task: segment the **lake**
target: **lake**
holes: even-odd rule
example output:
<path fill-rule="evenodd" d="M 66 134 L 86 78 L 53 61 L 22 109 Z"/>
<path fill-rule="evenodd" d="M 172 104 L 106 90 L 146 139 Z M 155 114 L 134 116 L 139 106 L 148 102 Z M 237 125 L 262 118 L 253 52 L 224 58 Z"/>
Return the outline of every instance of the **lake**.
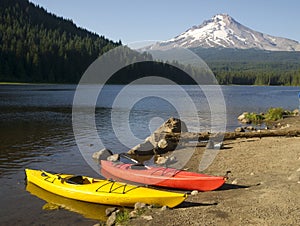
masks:
<path fill-rule="evenodd" d="M 72 125 L 72 109 L 73 99 L 76 87 L 75 85 L 0 85 L 0 118 L 1 122 L 0 133 L 1 140 L 0 147 L 0 179 L 1 183 L 0 192 L 1 199 L 0 208 L 0 225 L 76 224 L 81 225 L 92 225 L 94 219 L 102 220 L 106 206 L 84 203 L 66 199 L 47 193 L 35 187 L 26 187 L 24 169 L 28 167 L 52 171 L 88 175 L 98 177 L 101 176 L 88 165 L 76 143 Z M 293 110 L 299 107 L 298 95 L 300 88 L 296 87 L 240 86 L 220 86 L 226 107 L 225 119 L 217 116 L 225 109 L 214 108 L 216 112 L 211 112 L 212 105 L 218 105 L 218 101 L 214 102 L 214 92 L 218 88 L 214 86 L 203 86 L 200 91 L 196 86 L 183 86 L 183 90 L 192 100 L 196 107 L 196 112 L 190 113 L 190 105 L 176 87 L 172 86 L 148 85 L 137 85 L 129 87 L 118 85 L 110 85 L 102 88 L 100 95 L 96 103 L 94 121 L 103 145 L 116 152 L 123 152 L 148 136 L 154 129 L 171 116 L 178 117 L 184 116 L 184 120 L 188 125 L 189 130 L 194 131 L 218 130 L 220 125 L 230 132 L 240 125 L 237 119 L 238 115 L 245 111 L 264 112 L 270 107 L 280 107 Z M 80 125 L 81 131 L 78 140 L 86 141 L 89 147 L 97 148 L 87 125 Z M 44 200 L 65 207 L 55 211 L 44 210 L 50 208 Z M 207 97 L 211 95 L 213 96 L 208 102 Z M 195 122 L 200 121 L 200 126 Z"/>

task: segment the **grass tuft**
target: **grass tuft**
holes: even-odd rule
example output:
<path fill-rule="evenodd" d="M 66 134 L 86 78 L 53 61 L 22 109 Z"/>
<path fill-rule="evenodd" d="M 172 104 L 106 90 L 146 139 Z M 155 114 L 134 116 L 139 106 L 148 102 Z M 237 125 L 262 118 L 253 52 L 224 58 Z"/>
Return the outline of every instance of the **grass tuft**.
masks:
<path fill-rule="evenodd" d="M 122 210 L 121 209 L 118 213 L 117 211 L 116 218 L 116 224 L 127 225 L 129 222 L 130 218 L 130 214 L 129 210 L 125 209 Z"/>

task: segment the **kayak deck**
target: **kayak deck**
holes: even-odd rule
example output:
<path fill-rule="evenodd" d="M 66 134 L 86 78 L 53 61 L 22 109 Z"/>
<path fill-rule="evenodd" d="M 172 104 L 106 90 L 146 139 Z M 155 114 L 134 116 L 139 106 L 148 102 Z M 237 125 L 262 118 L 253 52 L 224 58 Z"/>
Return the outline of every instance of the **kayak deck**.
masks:
<path fill-rule="evenodd" d="M 134 164 L 129 164 L 118 162 L 117 163 L 101 160 L 101 171 L 103 175 L 107 178 L 119 179 L 145 184 L 173 188 L 187 190 L 209 191 L 217 189 L 225 183 L 226 178 L 219 176 L 214 176 L 192 172 L 185 171 L 176 169 L 175 168 L 142 166 L 134 167 L 133 168 Z"/>
<path fill-rule="evenodd" d="M 163 206 L 165 205 L 171 208 L 176 206 L 186 199 L 186 194 L 162 191 L 118 182 L 108 180 L 104 180 L 83 176 L 77 176 L 65 174 L 54 174 L 43 171 L 27 169 L 25 170 L 28 181 L 48 191 L 65 197 L 82 201 L 105 204 L 108 205 L 115 205 L 132 207 L 137 202 L 142 202 L 148 204 L 153 204 Z"/>

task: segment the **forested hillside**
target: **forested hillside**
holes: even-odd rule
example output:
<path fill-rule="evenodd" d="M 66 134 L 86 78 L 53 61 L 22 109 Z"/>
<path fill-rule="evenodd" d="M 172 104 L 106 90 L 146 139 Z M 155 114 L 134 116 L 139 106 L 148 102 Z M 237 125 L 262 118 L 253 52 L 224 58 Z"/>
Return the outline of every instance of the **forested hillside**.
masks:
<path fill-rule="evenodd" d="M 298 51 L 291 52 L 269 51 L 250 49 L 246 50 L 236 49 L 214 48 L 208 49 L 199 48 L 197 49 L 191 49 L 196 53 L 208 64 L 216 76 L 220 84 L 232 84 L 255 85 L 291 85 L 296 86 L 300 85 L 300 52 Z"/>
<path fill-rule="evenodd" d="M 99 55 L 121 44 L 120 40 L 118 43 L 111 41 L 106 38 L 77 27 L 72 21 L 61 18 L 47 12 L 42 8 L 34 5 L 26 0 L 0 0 L 0 81 L 25 82 L 45 82 L 74 83 L 78 81 L 85 70 Z"/>

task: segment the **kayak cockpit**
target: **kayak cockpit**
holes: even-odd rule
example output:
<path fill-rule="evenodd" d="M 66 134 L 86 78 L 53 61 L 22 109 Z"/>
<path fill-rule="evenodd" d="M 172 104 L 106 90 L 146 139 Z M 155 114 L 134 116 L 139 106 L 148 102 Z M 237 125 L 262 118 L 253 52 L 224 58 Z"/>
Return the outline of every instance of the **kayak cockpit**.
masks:
<path fill-rule="evenodd" d="M 81 185 L 86 184 L 90 184 L 92 183 L 89 179 L 79 175 L 75 176 L 73 176 L 65 178 L 64 181 L 65 182 L 71 184 L 77 184 Z"/>
<path fill-rule="evenodd" d="M 41 174 L 42 177 L 46 177 L 45 180 L 47 180 L 47 181 L 52 178 L 55 180 L 55 179 L 59 179 L 62 183 L 65 183 L 77 185 L 91 184 L 95 181 L 91 178 L 86 177 L 79 175 L 72 175 L 64 177 L 62 177 L 58 174 L 54 174 L 50 175 L 43 171 Z"/>

